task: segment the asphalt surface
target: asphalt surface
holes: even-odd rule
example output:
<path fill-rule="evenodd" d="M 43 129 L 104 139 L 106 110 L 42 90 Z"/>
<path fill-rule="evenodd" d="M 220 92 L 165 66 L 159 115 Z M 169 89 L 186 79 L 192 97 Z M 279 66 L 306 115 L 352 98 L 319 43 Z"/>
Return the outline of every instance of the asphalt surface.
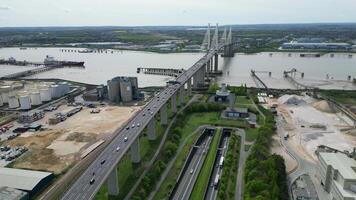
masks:
<path fill-rule="evenodd" d="M 129 125 L 129 129 L 124 128 L 119 130 L 116 137 L 112 141 L 81 175 L 64 195 L 61 199 L 68 200 L 84 199 L 83 200 L 93 199 L 95 195 L 115 167 L 119 162 L 135 140 L 136 140 L 152 118 L 158 113 L 161 107 L 169 101 L 169 100 L 185 83 L 213 57 L 217 53 L 217 49 L 212 49 L 191 67 L 179 76 L 176 79 L 177 84 L 168 86 L 158 95 L 153 98 L 147 105 L 130 120 Z M 125 143 L 124 139 L 126 136 L 128 140 Z M 220 49 L 225 45 L 220 45 L 218 49 Z M 119 151 L 115 150 L 120 147 Z"/>
<path fill-rule="evenodd" d="M 177 189 L 172 197 L 172 199 L 177 200 L 188 200 L 192 191 L 194 187 L 195 182 L 198 176 L 207 154 L 210 144 L 211 144 L 212 136 L 207 136 L 200 146 L 196 147 L 197 149 L 192 159 L 188 164 L 187 170 L 185 171 Z"/>
<path fill-rule="evenodd" d="M 220 168 L 219 164 L 221 157 L 226 157 L 226 153 L 228 149 L 227 150 L 228 145 L 229 137 L 226 136 L 221 139 L 224 141 L 220 142 L 220 146 L 218 147 L 218 151 L 216 157 L 216 161 L 214 164 L 214 166 L 209 183 L 207 190 L 206 197 L 205 195 L 205 200 L 215 200 L 217 196 L 218 192 L 218 191 L 219 184 L 217 188 L 214 187 L 214 185 L 215 177 L 219 174 L 221 179 L 221 176 L 223 172 L 223 166 L 221 167 Z"/>

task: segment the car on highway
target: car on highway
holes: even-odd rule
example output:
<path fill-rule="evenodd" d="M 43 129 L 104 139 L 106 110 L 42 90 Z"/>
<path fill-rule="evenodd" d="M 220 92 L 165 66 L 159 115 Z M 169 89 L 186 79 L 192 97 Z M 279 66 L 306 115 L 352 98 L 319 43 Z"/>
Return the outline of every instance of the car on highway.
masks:
<path fill-rule="evenodd" d="M 194 171 L 194 169 L 191 169 L 190 172 L 191 175 Z"/>
<path fill-rule="evenodd" d="M 96 179 L 92 178 L 89 183 L 90 183 L 91 186 L 95 181 L 95 180 Z"/>
<path fill-rule="evenodd" d="M 140 127 L 140 123 L 136 123 L 138 124 L 135 126 Z"/>
<path fill-rule="evenodd" d="M 102 166 L 106 161 L 107 160 L 102 160 L 101 163 Z"/>
<path fill-rule="evenodd" d="M 153 112 L 151 110 L 150 114 L 153 115 Z"/>
<path fill-rule="evenodd" d="M 120 148 L 119 145 L 116 149 L 117 153 L 120 149 Z"/>
<path fill-rule="evenodd" d="M 126 130 L 129 130 L 130 129 L 129 125 L 127 128 L 126 126 Z"/>
<path fill-rule="evenodd" d="M 126 136 L 124 139 L 124 142 L 127 142 L 128 140 L 128 138 Z"/>
<path fill-rule="evenodd" d="M 132 124 L 132 128 L 136 127 L 135 126 L 135 124 Z"/>

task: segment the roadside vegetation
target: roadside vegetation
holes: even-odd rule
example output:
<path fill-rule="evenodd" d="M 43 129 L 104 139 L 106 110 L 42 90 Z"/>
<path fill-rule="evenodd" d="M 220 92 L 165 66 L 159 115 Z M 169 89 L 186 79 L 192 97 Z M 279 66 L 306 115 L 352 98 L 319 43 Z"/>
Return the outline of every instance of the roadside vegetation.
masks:
<path fill-rule="evenodd" d="M 244 195 L 244 200 L 289 200 L 288 192 L 287 181 L 287 176 L 285 168 L 284 159 L 280 156 L 275 154 L 271 155 L 269 149 L 272 135 L 275 134 L 275 127 L 274 116 L 270 112 L 266 110 L 261 108 L 261 110 L 266 116 L 265 124 L 258 129 L 257 139 L 252 147 L 250 154 L 247 159 L 245 164 L 244 177 L 245 182 Z"/>
<path fill-rule="evenodd" d="M 197 179 L 195 183 L 191 194 L 190 199 L 202 200 L 209 185 L 209 179 L 214 167 L 214 162 L 217 154 L 217 150 L 219 146 L 219 142 L 222 134 L 221 133 L 221 129 L 217 129 L 213 137 L 212 142 L 209 148 L 207 156 L 205 159 Z"/>
<path fill-rule="evenodd" d="M 240 153 L 241 137 L 234 134 L 231 134 L 230 138 L 229 139 L 229 143 L 224 162 L 223 174 L 222 172 L 218 193 L 217 198 L 219 200 L 223 200 L 234 199 L 236 190 L 236 183 L 238 172 L 239 161 Z"/>

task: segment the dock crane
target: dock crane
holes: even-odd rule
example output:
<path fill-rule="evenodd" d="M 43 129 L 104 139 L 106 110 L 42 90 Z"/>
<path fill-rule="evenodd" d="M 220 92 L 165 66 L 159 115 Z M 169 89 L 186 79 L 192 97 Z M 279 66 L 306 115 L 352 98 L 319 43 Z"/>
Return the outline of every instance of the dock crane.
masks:
<path fill-rule="evenodd" d="M 284 71 L 283 73 L 285 78 L 289 77 L 289 73 L 291 75 L 290 77 L 296 78 L 295 77 L 298 72 L 301 76 L 301 78 L 304 78 L 304 72 L 301 72 L 294 68 L 292 68 L 292 69 L 288 71 Z"/>

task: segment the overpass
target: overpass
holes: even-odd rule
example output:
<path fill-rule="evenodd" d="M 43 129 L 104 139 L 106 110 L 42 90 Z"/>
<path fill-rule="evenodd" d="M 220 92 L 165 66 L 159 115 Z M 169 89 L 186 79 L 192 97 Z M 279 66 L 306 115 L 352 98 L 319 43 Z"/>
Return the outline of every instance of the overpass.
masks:
<path fill-rule="evenodd" d="M 205 78 L 210 72 L 218 70 L 218 54 L 221 49 L 223 52 L 223 57 L 231 57 L 234 53 L 231 28 L 228 37 L 225 30 L 220 44 L 218 36 L 218 26 L 217 26 L 211 43 L 210 38 L 210 25 L 209 27 L 202 46 L 202 50 L 206 50 L 206 54 L 190 67 L 189 69 L 178 75 L 174 82 L 166 87 L 157 95 L 151 99 L 149 103 L 128 122 L 128 126 L 122 128 L 115 133 L 116 136 L 111 141 L 93 161 L 88 167 L 75 181 L 63 195 L 60 199 L 71 200 L 81 200 L 93 199 L 102 185 L 107 181 L 109 194 L 114 196 L 119 194 L 118 174 L 117 165 L 127 151 L 131 151 L 131 159 L 133 163 L 139 163 L 141 160 L 140 156 L 139 137 L 147 126 L 147 136 L 149 140 L 156 140 L 155 119 L 156 115 L 160 114 L 160 123 L 165 126 L 168 122 L 167 105 L 170 102 L 173 114 L 177 112 L 177 107 L 182 105 L 186 96 L 191 96 L 193 89 L 198 89 L 205 86 Z"/>

